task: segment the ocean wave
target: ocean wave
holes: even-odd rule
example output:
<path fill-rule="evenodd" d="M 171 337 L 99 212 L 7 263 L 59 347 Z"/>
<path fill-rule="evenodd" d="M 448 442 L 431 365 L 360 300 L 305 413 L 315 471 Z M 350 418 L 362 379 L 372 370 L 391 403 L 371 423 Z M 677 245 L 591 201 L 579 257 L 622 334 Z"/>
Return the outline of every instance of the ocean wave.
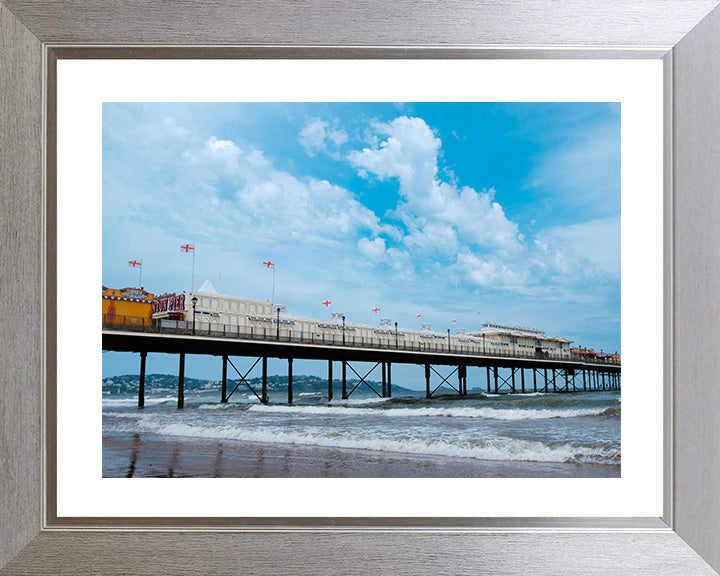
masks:
<path fill-rule="evenodd" d="M 102 401 L 103 408 L 122 407 L 126 407 L 137 406 L 138 402 L 138 397 L 133 398 L 103 398 Z M 177 402 L 177 397 L 167 396 L 169 397 L 157 398 L 145 398 L 145 406 L 154 405 L 160 405 L 168 403 Z"/>
<path fill-rule="evenodd" d="M 246 441 L 275 444 L 284 444 L 349 449 L 448 457 L 458 457 L 491 460 L 534 461 L 541 462 L 619 464 L 621 452 L 617 448 L 605 446 L 590 446 L 572 443 L 560 443 L 546 444 L 537 441 L 515 440 L 509 438 L 486 441 L 477 445 L 460 445 L 434 440 L 377 438 L 367 439 L 350 437 L 326 436 L 308 433 L 295 433 L 278 430 L 252 430 L 237 428 L 230 426 L 210 427 L 194 426 L 187 424 L 169 424 L 157 428 L 154 432 L 168 436 L 182 436 L 199 437 L 209 439 Z"/>
<path fill-rule="evenodd" d="M 487 418 L 499 420 L 516 420 L 562 418 L 597 416 L 606 416 L 621 413 L 619 408 L 598 407 L 574 409 L 520 409 L 480 407 L 428 407 L 402 408 L 394 407 L 377 409 L 373 408 L 359 408 L 348 406 L 306 406 L 268 405 L 256 404 L 248 406 L 248 410 L 264 413 L 293 413 L 311 415 L 375 415 L 383 417 L 447 417 L 470 418 Z"/>

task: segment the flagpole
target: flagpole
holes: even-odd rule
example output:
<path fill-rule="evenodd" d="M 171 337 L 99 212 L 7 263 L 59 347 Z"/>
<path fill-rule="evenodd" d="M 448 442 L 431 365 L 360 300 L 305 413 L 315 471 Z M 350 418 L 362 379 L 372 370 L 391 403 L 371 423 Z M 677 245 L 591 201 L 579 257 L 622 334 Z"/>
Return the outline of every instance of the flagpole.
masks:
<path fill-rule="evenodd" d="M 194 281 L 195 261 L 195 247 L 193 244 L 192 253 L 192 270 L 191 289 L 191 293 L 194 293 Z"/>
<path fill-rule="evenodd" d="M 143 262 L 142 258 L 140 262 L 139 281 L 139 288 L 142 289 L 142 270 L 143 266 L 142 264 Z"/>
<path fill-rule="evenodd" d="M 274 264 L 272 265 L 273 273 L 273 282 L 271 300 L 271 315 L 274 314 L 274 306 L 275 286 L 275 277 L 276 265 Z"/>

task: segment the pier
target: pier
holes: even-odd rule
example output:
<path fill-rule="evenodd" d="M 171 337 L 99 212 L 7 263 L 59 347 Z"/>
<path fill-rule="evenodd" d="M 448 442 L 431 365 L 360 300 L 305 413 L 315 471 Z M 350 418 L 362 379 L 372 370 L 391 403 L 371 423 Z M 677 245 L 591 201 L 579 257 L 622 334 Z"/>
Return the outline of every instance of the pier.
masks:
<path fill-rule="evenodd" d="M 392 364 L 416 364 L 424 367 L 426 398 L 431 398 L 445 385 L 460 396 L 468 395 L 467 367 L 485 368 L 485 381 L 473 384 L 488 393 L 505 394 L 533 392 L 558 393 L 585 391 L 620 390 L 621 364 L 607 360 L 559 357 L 525 350 L 510 350 L 506 353 L 486 353 L 447 338 L 447 342 L 409 345 L 386 339 L 359 342 L 345 337 L 331 339 L 285 335 L 279 332 L 242 333 L 214 330 L 200 331 L 192 327 L 166 329 L 159 323 L 128 326 L 116 322 L 102 324 L 102 346 L 105 351 L 140 353 L 138 408 L 143 408 L 146 358 L 149 353 L 178 354 L 178 408 L 184 408 L 184 374 L 186 354 L 217 356 L 222 364 L 220 402 L 226 403 L 239 387 L 246 386 L 261 403 L 269 403 L 267 387 L 267 359 L 274 358 L 287 360 L 287 403 L 293 403 L 293 359 L 327 361 L 328 401 L 335 396 L 333 373 L 334 365 L 340 363 L 340 398 L 347 399 L 362 385 L 383 399 L 392 397 Z M 256 358 L 249 370 L 242 374 L 232 359 L 237 357 Z M 256 391 L 248 381 L 249 374 L 256 369 L 261 372 L 261 389 Z M 238 383 L 228 392 L 228 368 L 237 373 Z M 373 365 L 369 371 L 357 371 L 353 363 L 368 362 Z M 381 385 L 378 390 L 368 379 L 373 374 L 380 375 Z M 347 375 L 358 381 L 350 389 Z"/>

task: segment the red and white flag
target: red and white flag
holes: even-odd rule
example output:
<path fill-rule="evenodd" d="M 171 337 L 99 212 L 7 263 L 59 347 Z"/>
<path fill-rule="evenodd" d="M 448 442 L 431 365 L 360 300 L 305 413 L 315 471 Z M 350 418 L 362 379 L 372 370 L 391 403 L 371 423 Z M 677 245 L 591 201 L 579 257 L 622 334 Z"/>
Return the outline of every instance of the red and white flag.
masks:
<path fill-rule="evenodd" d="M 133 260 L 128 262 L 128 265 L 134 268 L 143 266 L 141 261 Z"/>
<path fill-rule="evenodd" d="M 329 300 L 325 300 L 327 301 L 322 302 L 322 306 L 323 305 L 327 308 L 332 302 Z"/>
<path fill-rule="evenodd" d="M 417 314 L 417 317 L 418 319 L 421 318 L 422 314 Z"/>
<path fill-rule="evenodd" d="M 190 243 L 183 245 L 180 246 L 181 251 L 188 253 L 195 250 L 194 244 L 188 244 Z"/>
<path fill-rule="evenodd" d="M 272 267 L 270 266 L 275 266 L 275 263 L 269 260 L 264 262 L 263 261 L 263 265 L 267 267 L 268 268 Z"/>

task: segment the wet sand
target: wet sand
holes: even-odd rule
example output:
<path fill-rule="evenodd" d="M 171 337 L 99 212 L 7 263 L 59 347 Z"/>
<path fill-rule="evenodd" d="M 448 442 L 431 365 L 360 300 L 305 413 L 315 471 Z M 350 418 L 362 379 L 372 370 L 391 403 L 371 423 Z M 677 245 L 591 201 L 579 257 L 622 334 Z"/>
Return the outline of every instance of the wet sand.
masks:
<path fill-rule="evenodd" d="M 509 477 L 574 478 L 620 477 L 620 466 L 593 464 L 549 463 L 481 460 L 469 458 L 457 458 L 285 444 L 268 444 L 228 440 L 216 440 L 182 437 L 168 437 L 144 433 L 103 435 L 103 477 L 152 477 L 235 478 L 252 477 L 275 478 L 425 478 Z"/>

